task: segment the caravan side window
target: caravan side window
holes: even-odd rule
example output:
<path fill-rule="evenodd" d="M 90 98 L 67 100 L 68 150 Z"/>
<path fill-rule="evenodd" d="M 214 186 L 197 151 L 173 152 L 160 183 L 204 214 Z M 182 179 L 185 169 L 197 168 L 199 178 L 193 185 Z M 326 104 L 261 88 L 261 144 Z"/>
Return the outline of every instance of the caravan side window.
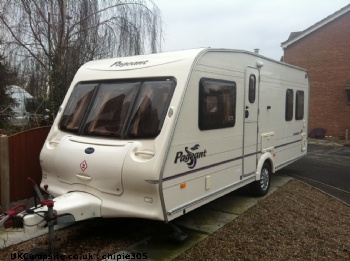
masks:
<path fill-rule="evenodd" d="M 204 78 L 200 80 L 199 97 L 199 128 L 202 130 L 218 129 L 220 128 L 233 127 L 235 124 L 236 102 L 236 83 L 231 81 L 218 80 L 212 79 Z"/>
<path fill-rule="evenodd" d="M 296 94 L 296 106 L 295 119 L 298 120 L 302 120 L 304 116 L 304 91 L 297 91 Z"/>
<path fill-rule="evenodd" d="M 293 107 L 294 93 L 292 89 L 287 89 L 286 94 L 286 103 L 285 116 L 285 120 L 287 121 L 291 121 L 293 117 Z"/>

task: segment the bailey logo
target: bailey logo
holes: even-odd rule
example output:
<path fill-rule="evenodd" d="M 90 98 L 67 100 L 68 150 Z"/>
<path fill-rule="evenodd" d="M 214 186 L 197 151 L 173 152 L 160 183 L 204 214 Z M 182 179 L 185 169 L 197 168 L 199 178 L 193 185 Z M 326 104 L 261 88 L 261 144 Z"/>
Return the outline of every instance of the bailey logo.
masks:
<path fill-rule="evenodd" d="M 179 162 L 185 162 L 188 166 L 188 168 L 192 169 L 196 166 L 197 160 L 197 159 L 205 157 L 207 152 L 205 148 L 203 151 L 197 152 L 193 152 L 199 149 L 200 145 L 198 144 L 195 145 L 189 149 L 188 147 L 185 147 L 185 153 L 182 151 L 177 152 L 175 158 L 174 164 L 175 162 L 175 164 Z"/>
<path fill-rule="evenodd" d="M 126 62 L 118 61 L 111 65 L 110 67 L 120 67 L 129 66 L 142 65 L 146 65 L 147 62 L 148 64 L 148 60 L 144 60 L 146 61 L 140 61 L 130 62 Z"/>

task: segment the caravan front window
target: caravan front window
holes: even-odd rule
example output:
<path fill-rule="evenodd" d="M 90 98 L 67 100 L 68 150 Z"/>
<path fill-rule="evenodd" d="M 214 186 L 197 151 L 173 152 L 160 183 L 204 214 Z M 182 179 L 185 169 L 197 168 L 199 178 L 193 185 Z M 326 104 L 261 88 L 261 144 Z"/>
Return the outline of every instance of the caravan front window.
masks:
<path fill-rule="evenodd" d="M 143 83 L 142 87 L 139 92 L 138 96 L 134 104 L 130 119 L 131 119 L 128 130 L 127 135 L 131 137 L 144 137 L 155 136 L 160 132 L 173 92 L 174 82 L 170 81 L 148 81 Z"/>
<path fill-rule="evenodd" d="M 72 93 L 69 101 L 67 105 L 62 118 L 60 122 L 60 129 L 73 132 L 78 132 L 83 119 L 83 117 L 91 100 L 96 84 L 81 84 L 76 87 Z"/>
<path fill-rule="evenodd" d="M 100 85 L 93 103 L 92 106 L 84 123 L 83 132 L 87 134 L 96 135 L 104 135 L 121 137 L 122 129 L 124 125 L 128 112 L 136 94 L 138 87 L 142 84 L 139 82 L 135 83 L 103 83 Z"/>
<path fill-rule="evenodd" d="M 176 84 L 174 79 L 159 79 L 153 80 L 122 82 L 82 83 L 76 86 L 69 100 L 60 122 L 60 128 L 65 131 L 74 132 L 82 135 L 107 136 L 125 138 L 129 138 L 140 137 L 144 138 L 157 136 L 161 130 L 170 101 Z"/>

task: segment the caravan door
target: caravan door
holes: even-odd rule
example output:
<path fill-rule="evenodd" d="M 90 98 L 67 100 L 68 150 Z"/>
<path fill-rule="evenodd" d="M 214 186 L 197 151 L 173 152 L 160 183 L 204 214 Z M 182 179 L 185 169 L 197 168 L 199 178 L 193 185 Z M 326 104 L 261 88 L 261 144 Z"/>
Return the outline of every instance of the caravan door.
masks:
<path fill-rule="evenodd" d="M 258 140 L 258 119 L 259 97 L 259 70 L 256 68 L 247 66 L 245 74 L 245 97 L 244 108 L 245 112 L 244 123 L 243 153 L 243 177 L 251 175 L 255 173 L 257 164 Z"/>

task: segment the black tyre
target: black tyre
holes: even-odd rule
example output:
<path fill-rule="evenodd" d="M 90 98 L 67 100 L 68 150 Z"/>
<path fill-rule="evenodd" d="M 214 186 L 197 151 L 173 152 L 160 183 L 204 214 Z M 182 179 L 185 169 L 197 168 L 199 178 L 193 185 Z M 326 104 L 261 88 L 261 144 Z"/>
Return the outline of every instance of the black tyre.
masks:
<path fill-rule="evenodd" d="M 265 162 L 262 167 L 261 172 L 260 180 L 258 180 L 250 184 L 250 188 L 253 194 L 258 197 L 264 196 L 268 193 L 270 186 L 271 174 L 271 170 L 270 165 L 266 162 Z"/>

